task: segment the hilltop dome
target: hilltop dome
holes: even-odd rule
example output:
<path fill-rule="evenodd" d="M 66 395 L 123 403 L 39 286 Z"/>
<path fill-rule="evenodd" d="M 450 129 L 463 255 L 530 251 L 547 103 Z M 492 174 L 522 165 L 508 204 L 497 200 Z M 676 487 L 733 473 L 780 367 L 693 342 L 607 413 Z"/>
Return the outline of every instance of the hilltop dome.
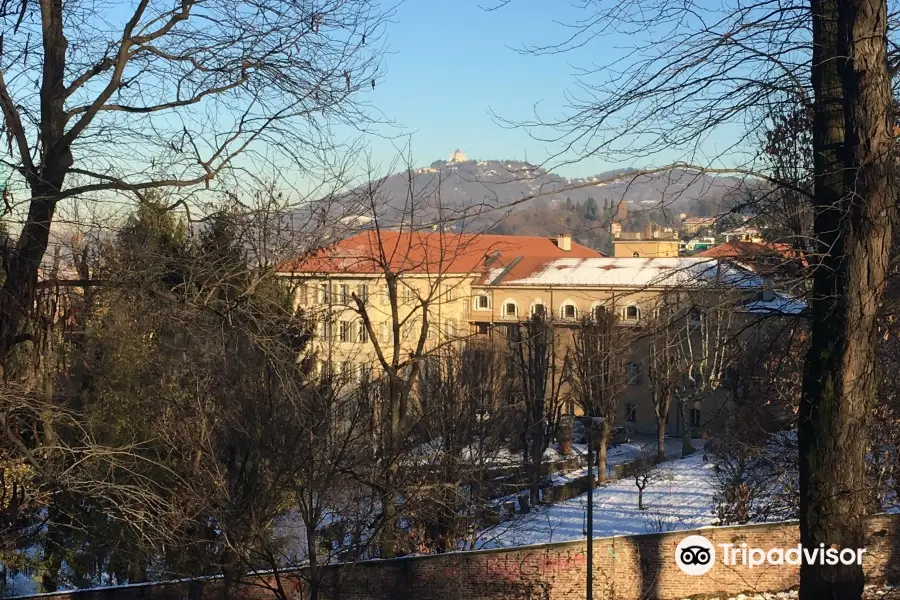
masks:
<path fill-rule="evenodd" d="M 453 154 L 449 157 L 448 162 L 455 163 L 464 162 L 468 160 L 467 155 L 457 148 Z"/>

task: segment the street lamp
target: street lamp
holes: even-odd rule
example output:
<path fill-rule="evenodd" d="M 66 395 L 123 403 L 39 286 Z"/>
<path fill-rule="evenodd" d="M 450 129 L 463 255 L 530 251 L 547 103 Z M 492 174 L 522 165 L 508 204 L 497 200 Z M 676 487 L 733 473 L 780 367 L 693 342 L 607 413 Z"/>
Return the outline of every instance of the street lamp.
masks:
<path fill-rule="evenodd" d="M 593 468 L 593 453 L 592 449 L 593 439 L 592 435 L 594 427 L 603 423 L 604 418 L 600 417 L 588 417 L 587 446 L 588 478 L 587 533 L 587 563 L 586 586 L 586 596 L 587 600 L 592 600 L 593 560 L 593 491 L 594 487 Z M 602 465 L 601 468 L 606 468 L 606 465 Z"/>

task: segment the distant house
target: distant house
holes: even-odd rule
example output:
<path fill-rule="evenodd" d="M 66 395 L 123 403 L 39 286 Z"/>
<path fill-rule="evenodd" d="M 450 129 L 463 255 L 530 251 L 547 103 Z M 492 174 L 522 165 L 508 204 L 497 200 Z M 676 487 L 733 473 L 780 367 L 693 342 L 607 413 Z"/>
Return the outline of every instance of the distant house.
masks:
<path fill-rule="evenodd" d="M 722 233 L 725 242 L 750 242 L 761 243 L 764 241 L 761 234 L 760 230 L 756 228 L 744 226 L 741 226 Z"/>
<path fill-rule="evenodd" d="M 764 243 L 731 241 L 716 246 L 697 254 L 697 256 L 728 261 L 738 264 L 758 274 L 768 278 L 791 289 L 808 266 L 808 262 L 803 252 L 786 243 Z"/>
<path fill-rule="evenodd" d="M 714 228 L 716 223 L 716 217 L 688 217 L 683 220 L 681 224 L 681 230 L 682 236 L 693 236 L 704 233 Z"/>

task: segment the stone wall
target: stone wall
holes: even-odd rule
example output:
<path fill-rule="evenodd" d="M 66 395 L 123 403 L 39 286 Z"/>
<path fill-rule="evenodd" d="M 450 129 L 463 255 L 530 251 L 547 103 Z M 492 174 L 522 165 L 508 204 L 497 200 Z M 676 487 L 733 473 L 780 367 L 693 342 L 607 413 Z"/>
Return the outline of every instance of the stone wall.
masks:
<path fill-rule="evenodd" d="M 585 598 L 586 541 L 515 548 L 366 562 L 351 566 L 334 566 L 326 570 L 321 597 L 333 600 L 577 600 Z M 681 573 L 674 561 L 674 548 L 684 536 L 696 533 L 708 537 L 714 544 L 727 543 L 763 548 L 796 546 L 800 541 L 797 523 L 780 523 L 594 539 L 594 597 L 598 600 L 671 600 L 689 597 L 726 597 L 745 592 L 783 591 L 798 585 L 798 566 L 730 567 L 719 563 L 706 575 L 694 577 Z M 211 600 L 222 597 L 219 581 L 213 580 L 130 586 L 41 596 L 48 600 Z M 900 515 L 880 515 L 868 519 L 868 543 L 863 565 L 870 583 L 900 582 Z M 254 585 L 245 586 L 237 593 L 239 599 L 260 600 L 274 597 L 260 580 Z M 291 577 L 284 582 L 290 598 L 306 597 L 303 581 Z"/>

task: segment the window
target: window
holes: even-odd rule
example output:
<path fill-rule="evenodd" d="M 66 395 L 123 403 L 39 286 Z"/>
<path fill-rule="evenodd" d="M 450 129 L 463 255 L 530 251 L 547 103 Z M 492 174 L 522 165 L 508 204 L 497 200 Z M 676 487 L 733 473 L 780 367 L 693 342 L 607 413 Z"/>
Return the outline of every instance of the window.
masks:
<path fill-rule="evenodd" d="M 351 375 L 353 371 L 353 364 L 349 361 L 344 361 L 340 363 L 340 374 L 343 379 L 348 380 Z"/>
<path fill-rule="evenodd" d="M 364 323 L 360 320 L 357 325 L 358 336 L 358 342 L 363 343 L 368 343 L 369 339 L 368 331 Z"/>
<path fill-rule="evenodd" d="M 517 316 L 517 304 L 513 301 L 506 301 L 503 305 L 503 316 L 508 318 L 512 317 L 513 318 Z"/>
<path fill-rule="evenodd" d="M 634 404 L 625 404 L 625 418 L 626 422 L 630 422 L 632 423 L 636 422 L 636 410 L 637 406 Z"/>
<path fill-rule="evenodd" d="M 351 321 L 339 321 L 339 342 L 348 342 L 352 341 L 351 332 Z"/>
<path fill-rule="evenodd" d="M 384 306 L 389 305 L 390 301 L 390 298 L 389 293 L 387 288 L 386 288 L 382 291 L 384 292 L 379 292 L 381 303 Z"/>
<path fill-rule="evenodd" d="M 444 286 L 444 300 L 448 302 L 455 300 L 455 285 L 449 284 Z"/>
<path fill-rule="evenodd" d="M 477 322 L 476 327 L 477 334 L 483 335 L 487 335 L 489 332 L 489 324 L 487 323 L 478 323 Z"/>
<path fill-rule="evenodd" d="M 566 320 L 573 320 L 577 318 L 577 309 L 575 305 L 571 303 L 565 303 L 561 308 L 561 317 Z"/>
<path fill-rule="evenodd" d="M 490 310 L 490 298 L 486 295 L 478 295 L 475 299 L 475 310 Z"/>
<path fill-rule="evenodd" d="M 415 291 L 409 286 L 404 286 L 404 301 L 407 303 L 412 303 L 415 301 L 416 297 Z"/>
<path fill-rule="evenodd" d="M 298 303 L 301 305 L 308 305 L 308 289 L 306 284 L 301 284 L 298 289 Z"/>
<path fill-rule="evenodd" d="M 455 319 L 447 318 L 445 324 L 445 335 L 448 337 L 455 337 L 457 333 L 457 324 Z"/>
<path fill-rule="evenodd" d="M 598 322 L 600 322 L 604 320 L 607 314 L 607 309 L 603 306 L 595 306 L 592 310 L 592 315 L 594 319 Z"/>
<path fill-rule="evenodd" d="M 546 308 L 544 304 L 540 303 L 535 303 L 532 308 L 532 316 L 544 317 L 546 313 Z"/>
<path fill-rule="evenodd" d="M 358 287 L 357 295 L 359 299 L 363 304 L 367 303 L 369 292 L 367 284 L 360 284 Z"/>
<path fill-rule="evenodd" d="M 330 296 L 329 292 L 330 288 L 328 283 L 323 283 L 320 285 L 319 298 L 319 302 L 323 304 L 327 304 L 330 300 Z"/>
<path fill-rule="evenodd" d="M 361 384 L 367 382 L 371 380 L 371 366 L 364 364 L 360 364 L 358 374 L 358 380 Z"/>
<path fill-rule="evenodd" d="M 640 319 L 640 310 L 638 306 L 634 305 L 629 305 L 624 308 L 623 315 L 624 320 L 629 321 L 636 321 Z"/>
<path fill-rule="evenodd" d="M 701 417 L 699 409 L 694 408 L 690 410 L 690 420 L 691 426 L 695 427 L 699 427 L 701 423 Z"/>
<path fill-rule="evenodd" d="M 407 321 L 402 328 L 402 341 L 410 341 L 412 337 L 413 328 L 413 324 L 411 321 Z"/>
<path fill-rule="evenodd" d="M 702 314 L 701 310 L 697 308 L 692 308 L 688 315 L 688 323 L 689 327 L 694 328 L 700 327 L 701 324 Z"/>
<path fill-rule="evenodd" d="M 631 362 L 626 365 L 626 373 L 627 383 L 630 385 L 639 385 L 641 382 L 642 369 L 640 364 Z"/>
<path fill-rule="evenodd" d="M 332 333 L 332 324 L 329 320 L 324 320 L 317 323 L 316 328 L 316 333 L 317 337 L 321 340 L 330 340 Z"/>
<path fill-rule="evenodd" d="M 340 296 L 339 297 L 339 302 L 342 304 L 348 304 L 350 299 L 349 284 L 340 284 L 339 289 Z"/>
<path fill-rule="evenodd" d="M 429 325 L 425 332 L 426 338 L 426 340 L 431 340 L 433 337 L 433 327 Z"/>
<path fill-rule="evenodd" d="M 633 252 L 633 255 L 632 256 L 636 258 L 640 256 L 639 253 L 640 252 Z"/>
<path fill-rule="evenodd" d="M 392 341 L 392 328 L 391 323 L 385 322 L 380 325 L 380 337 L 381 341 L 387 343 Z"/>

